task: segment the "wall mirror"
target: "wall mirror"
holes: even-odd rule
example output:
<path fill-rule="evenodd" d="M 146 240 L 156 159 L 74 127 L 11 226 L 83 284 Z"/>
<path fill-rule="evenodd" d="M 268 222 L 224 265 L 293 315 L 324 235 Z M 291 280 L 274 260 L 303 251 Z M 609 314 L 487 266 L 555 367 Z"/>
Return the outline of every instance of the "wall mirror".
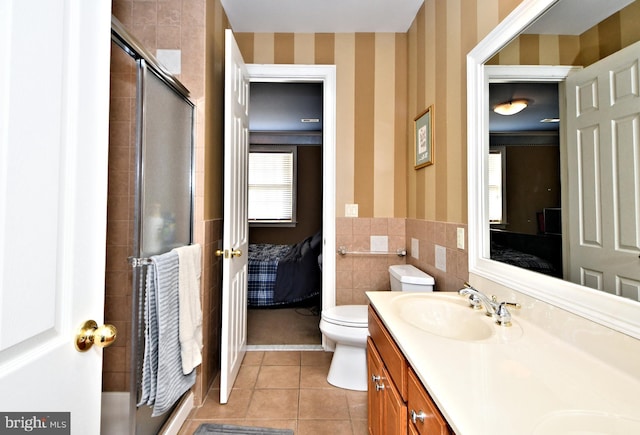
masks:
<path fill-rule="evenodd" d="M 545 29 L 559 22 L 562 30 L 556 32 L 555 36 L 568 32 L 568 23 L 582 22 L 583 28 L 589 29 L 626 7 L 635 7 L 638 0 L 614 0 L 606 2 L 595 0 L 524 0 L 512 13 L 470 52 L 467 58 L 468 90 L 468 181 L 469 231 L 469 273 L 478 275 L 626 334 L 640 339 L 640 303 L 632 291 L 624 297 L 606 291 L 596 290 L 571 281 L 566 270 L 557 277 L 526 269 L 492 259 L 489 205 L 490 105 L 490 84 L 511 81 L 556 83 L 561 96 L 564 91 L 564 80 L 581 67 L 577 66 L 554 67 L 550 66 L 510 65 L 506 62 L 496 62 L 496 57 L 511 56 L 515 41 L 525 34 L 543 34 Z M 564 185 L 558 207 L 548 207 L 551 223 L 553 211 L 562 210 L 561 232 L 563 258 L 570 249 L 564 209 L 568 200 Z M 558 116 L 561 120 L 558 135 L 562 141 L 569 133 L 562 119 L 566 116 L 565 107 L 560 106 Z M 635 267 L 640 268 L 638 241 L 636 237 L 636 244 L 627 249 L 636 262 Z M 561 183 L 566 183 L 566 169 L 560 168 Z M 521 50 L 531 49 L 521 43 Z M 543 38 L 554 38 L 552 33 Z M 567 157 L 561 155 L 560 162 Z M 540 58 L 540 64 L 546 63 Z M 637 225 L 638 216 L 634 218 Z"/>

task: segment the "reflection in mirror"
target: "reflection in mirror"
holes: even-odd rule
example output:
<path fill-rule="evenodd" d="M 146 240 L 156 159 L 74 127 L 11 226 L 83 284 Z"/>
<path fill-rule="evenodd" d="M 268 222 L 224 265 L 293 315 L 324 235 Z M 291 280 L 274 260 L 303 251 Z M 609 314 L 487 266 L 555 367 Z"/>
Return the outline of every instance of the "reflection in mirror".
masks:
<path fill-rule="evenodd" d="M 639 143 L 637 124 L 640 119 L 638 93 L 628 92 L 638 80 L 638 69 L 613 68 L 612 93 L 599 97 L 593 87 L 582 86 L 606 76 L 597 69 L 602 60 L 640 40 L 640 1 L 624 0 L 599 1 L 593 0 L 525 0 L 511 15 L 469 54 L 469 178 L 482 181 L 479 185 L 469 182 L 470 272 L 481 275 L 631 335 L 640 337 L 640 262 L 640 185 L 637 165 L 624 164 L 625 160 L 638 161 Z M 633 101 L 630 111 L 622 115 L 627 123 L 614 121 L 619 114 L 607 114 L 615 119 L 595 123 L 598 106 L 608 107 L 608 95 L 616 94 Z M 494 106 L 523 99 L 527 106 L 514 116 L 493 113 Z M 553 69 L 544 65 L 578 66 L 582 71 L 566 69 L 566 74 L 546 71 L 537 79 L 534 68 Z M 640 42 L 628 50 L 631 64 L 637 65 L 640 51 Z M 606 247 L 610 253 L 599 257 L 582 251 L 591 251 Z M 580 123 L 580 115 L 593 110 L 588 122 Z M 613 150 L 610 161 L 602 161 L 605 149 Z M 614 250 L 622 254 L 614 261 L 607 261 Z M 629 79 L 631 88 L 620 87 L 621 79 Z M 510 69 L 527 72 L 521 74 L 503 73 Z M 491 67 L 502 72 L 491 77 Z M 597 180 L 598 184 L 589 184 L 587 178 Z M 583 71 L 595 70 L 591 77 Z"/>
<path fill-rule="evenodd" d="M 490 258 L 494 260 L 548 275 L 562 278 L 562 244 L 559 121 L 558 84 L 545 82 L 489 83 L 489 101 L 490 105 L 489 122 L 490 146 L 489 153 L 489 188 Z M 527 107 L 515 115 L 501 115 L 490 109 L 513 100 L 527 101 Z"/>

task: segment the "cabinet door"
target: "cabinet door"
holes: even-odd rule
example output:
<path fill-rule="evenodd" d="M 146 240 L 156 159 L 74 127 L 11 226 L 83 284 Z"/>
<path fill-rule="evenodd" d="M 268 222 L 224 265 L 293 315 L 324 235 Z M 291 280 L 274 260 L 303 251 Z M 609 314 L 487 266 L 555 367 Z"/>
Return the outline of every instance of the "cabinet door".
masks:
<path fill-rule="evenodd" d="M 396 434 L 406 434 L 408 421 L 407 406 L 403 400 L 398 390 L 392 382 L 387 370 L 383 367 L 383 382 L 384 388 L 383 393 L 383 427 L 385 435 Z"/>
<path fill-rule="evenodd" d="M 368 381 L 368 426 L 370 435 L 383 435 L 382 429 L 383 411 L 382 403 L 383 391 L 379 387 L 383 385 L 381 381 L 383 374 L 383 368 L 382 361 L 371 339 L 372 338 L 368 338 L 367 345 Z"/>
<path fill-rule="evenodd" d="M 392 381 L 389 373 L 386 369 L 380 356 L 371 338 L 369 338 L 367 344 L 368 350 L 367 354 L 369 382 L 368 395 L 368 419 L 369 433 L 372 435 L 403 435 L 407 433 L 407 408 L 399 392 Z"/>

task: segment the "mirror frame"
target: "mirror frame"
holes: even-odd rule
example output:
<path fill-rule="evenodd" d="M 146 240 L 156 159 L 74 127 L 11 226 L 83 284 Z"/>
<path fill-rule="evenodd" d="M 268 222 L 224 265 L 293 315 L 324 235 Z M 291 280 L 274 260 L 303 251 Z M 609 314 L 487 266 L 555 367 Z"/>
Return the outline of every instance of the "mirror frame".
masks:
<path fill-rule="evenodd" d="M 469 273 L 477 275 L 625 334 L 640 339 L 640 303 L 635 301 L 489 259 L 489 230 L 487 186 L 489 140 L 489 75 L 493 80 L 496 76 L 488 70 L 492 67 L 483 65 L 538 17 L 560 0 L 525 0 L 483 39 L 467 56 L 467 159 L 468 181 L 468 237 Z"/>

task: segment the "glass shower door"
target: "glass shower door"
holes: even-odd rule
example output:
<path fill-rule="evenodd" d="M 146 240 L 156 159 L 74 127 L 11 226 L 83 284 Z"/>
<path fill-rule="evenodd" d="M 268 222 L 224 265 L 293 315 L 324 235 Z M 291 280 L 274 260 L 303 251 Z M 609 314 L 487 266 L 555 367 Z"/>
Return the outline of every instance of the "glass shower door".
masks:
<path fill-rule="evenodd" d="M 177 247 L 192 243 L 193 189 L 193 124 L 194 108 L 191 102 L 163 79 L 157 72 L 141 59 L 139 63 L 138 76 L 137 134 L 138 138 L 136 182 L 136 200 L 134 242 L 134 258 L 145 258 L 167 252 Z M 141 382 L 141 371 L 144 348 L 144 321 L 143 312 L 145 267 L 136 267 L 133 280 L 136 307 L 134 313 L 132 338 L 136 340 L 134 382 L 132 386 L 132 401 L 138 402 Z M 157 434 L 172 412 L 157 417 L 151 417 L 151 408 L 147 406 L 135 407 L 135 434 Z"/>

